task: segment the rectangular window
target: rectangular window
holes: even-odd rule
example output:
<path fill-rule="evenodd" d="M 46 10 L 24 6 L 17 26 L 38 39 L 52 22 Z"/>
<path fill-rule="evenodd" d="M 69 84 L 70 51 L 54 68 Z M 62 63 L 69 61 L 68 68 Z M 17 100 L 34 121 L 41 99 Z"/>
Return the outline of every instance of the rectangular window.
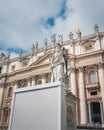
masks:
<path fill-rule="evenodd" d="M 89 44 L 85 46 L 85 51 L 89 51 L 92 50 L 92 46 L 93 45 Z"/>
<path fill-rule="evenodd" d="M 14 71 L 15 69 L 15 65 L 12 65 L 11 67 L 11 71 Z"/>
<path fill-rule="evenodd" d="M 91 96 L 97 95 L 97 91 L 92 91 L 94 92 L 90 92 Z"/>
<path fill-rule="evenodd" d="M 25 61 L 22 61 L 22 67 L 24 67 L 28 65 L 28 61 L 27 60 L 23 60 Z"/>

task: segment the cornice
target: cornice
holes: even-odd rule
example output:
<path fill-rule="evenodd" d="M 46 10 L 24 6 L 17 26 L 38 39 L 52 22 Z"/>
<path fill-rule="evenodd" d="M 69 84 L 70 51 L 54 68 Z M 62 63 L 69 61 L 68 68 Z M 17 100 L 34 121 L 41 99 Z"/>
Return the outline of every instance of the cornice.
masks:
<path fill-rule="evenodd" d="M 85 41 L 92 38 L 100 36 L 104 36 L 104 32 L 98 32 L 97 34 L 95 33 L 85 36 L 81 37 L 80 41 L 79 38 L 73 39 L 73 41 L 69 40 L 65 41 L 63 41 L 63 46 L 65 46 L 73 43 L 72 42 L 74 43 L 72 44 L 76 44 L 76 43 Z M 48 45 L 47 47 L 47 51 L 49 51 L 49 50 L 54 48 L 54 46 L 52 45 Z M 27 54 L 23 55 L 23 58 L 31 56 L 31 52 L 30 52 Z M 10 62 L 17 61 L 18 59 L 18 57 L 12 59 L 10 59 Z M 37 53 L 40 53 L 44 51 L 44 46 L 43 48 L 39 48 L 39 52 Z M 56 44 L 57 44 L 57 43 L 56 42 Z"/>
<path fill-rule="evenodd" d="M 74 39 L 72 40 L 74 41 L 69 40 L 62 42 L 64 43 L 63 46 L 70 44 L 72 44 L 73 41 L 73 44 L 76 44 L 80 42 L 83 42 L 90 39 L 100 36 L 104 36 L 104 32 L 100 32 L 96 34 L 97 33 L 95 33 L 85 36 L 81 37 L 81 39 L 78 38 Z"/>
<path fill-rule="evenodd" d="M 8 83 L 14 82 L 13 83 L 16 81 L 23 80 L 28 80 L 38 76 L 43 75 L 43 71 L 36 71 L 38 72 L 28 73 L 27 74 L 25 73 L 19 75 L 15 75 L 15 77 L 13 78 L 8 79 L 7 82 Z M 47 69 L 46 68 L 45 73 L 50 73 L 49 69 Z M 7 75 L 10 77 L 12 75 Z"/>
<path fill-rule="evenodd" d="M 104 50 L 99 50 L 91 52 L 90 52 L 78 55 L 76 55 L 76 59 L 83 58 L 94 55 L 103 54 L 104 54 Z"/>
<path fill-rule="evenodd" d="M 76 57 L 76 55 L 68 53 L 70 54 L 68 55 L 70 59 L 75 59 Z"/>
<path fill-rule="evenodd" d="M 54 53 L 52 51 L 48 51 L 47 53 L 39 58 L 29 66 L 35 65 L 41 62 L 42 61 L 48 56 Z"/>
<path fill-rule="evenodd" d="M 43 67 L 46 67 L 50 65 L 49 62 L 48 64 L 40 65 L 31 66 L 17 70 L 16 70 L 7 74 L 9 75 L 7 76 L 14 75 L 21 73 L 24 73 L 25 71 L 25 73 L 34 69 L 36 70 L 37 67 L 38 69 L 41 68 L 43 69 Z"/>

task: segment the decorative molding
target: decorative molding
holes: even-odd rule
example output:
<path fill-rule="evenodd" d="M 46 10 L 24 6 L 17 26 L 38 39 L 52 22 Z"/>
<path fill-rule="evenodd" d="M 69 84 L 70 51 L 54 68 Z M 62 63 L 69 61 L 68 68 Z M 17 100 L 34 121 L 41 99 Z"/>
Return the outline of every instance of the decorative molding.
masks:
<path fill-rule="evenodd" d="M 15 80 L 14 83 L 15 81 L 15 85 L 19 85 L 19 80 Z"/>
<path fill-rule="evenodd" d="M 92 39 L 88 39 L 83 41 L 82 40 L 81 45 L 89 44 L 93 44 L 97 41 Z"/>
<path fill-rule="evenodd" d="M 78 70 L 79 72 L 83 72 L 84 70 L 84 68 L 83 67 L 79 67 Z"/>
<path fill-rule="evenodd" d="M 92 65 L 93 64 L 97 64 L 102 61 L 102 56 L 100 55 L 96 55 L 94 56 L 90 56 L 78 59 L 76 59 L 76 67 L 83 66 Z"/>
<path fill-rule="evenodd" d="M 98 64 L 98 68 L 104 68 L 104 63 L 103 62 L 99 62 Z"/>
<path fill-rule="evenodd" d="M 99 83 L 94 83 L 96 84 L 90 84 L 86 85 L 86 88 L 89 90 L 96 90 L 100 89 L 100 87 Z"/>
<path fill-rule="evenodd" d="M 27 80 L 30 81 L 32 80 L 32 77 L 28 77 Z"/>
<path fill-rule="evenodd" d="M 67 108 L 66 116 L 67 126 L 66 124 L 67 129 L 75 129 L 75 122 L 74 117 L 75 117 L 73 109 L 71 106 L 67 106 L 66 110 Z"/>
<path fill-rule="evenodd" d="M 71 66 L 70 71 L 71 73 L 75 73 L 76 72 L 76 68 L 72 67 Z"/>

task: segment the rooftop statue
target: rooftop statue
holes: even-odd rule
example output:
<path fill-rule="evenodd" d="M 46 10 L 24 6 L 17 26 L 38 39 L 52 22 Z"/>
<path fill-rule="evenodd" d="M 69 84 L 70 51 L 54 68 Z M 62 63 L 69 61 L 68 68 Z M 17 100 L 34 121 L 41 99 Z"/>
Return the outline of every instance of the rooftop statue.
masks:
<path fill-rule="evenodd" d="M 99 26 L 96 24 L 95 23 L 94 29 L 95 33 L 98 33 L 99 31 Z"/>
<path fill-rule="evenodd" d="M 59 44 L 56 44 L 55 50 L 55 54 L 51 57 L 51 71 L 52 73 L 51 78 L 51 82 L 61 81 L 64 82 L 68 75 L 67 73 L 68 71 L 67 72 L 68 68 L 68 62 L 67 64 L 68 60 L 68 53 L 67 49 L 66 49 Z"/>
<path fill-rule="evenodd" d="M 34 44 L 32 44 L 32 47 L 31 50 L 33 56 L 35 53 L 35 48 Z"/>
<path fill-rule="evenodd" d="M 59 39 L 59 44 L 61 44 L 62 46 L 63 40 L 63 35 L 59 34 L 61 35 L 58 35 Z"/>
<path fill-rule="evenodd" d="M 69 37 L 70 40 L 73 40 L 73 34 L 74 33 L 70 32 Z"/>
<path fill-rule="evenodd" d="M 56 34 L 53 34 L 51 37 L 51 41 L 54 45 L 56 41 Z"/>
<path fill-rule="evenodd" d="M 47 50 L 47 39 L 44 39 L 43 43 L 44 41 L 44 49 Z"/>
<path fill-rule="evenodd" d="M 79 29 L 78 29 L 76 33 L 79 39 L 80 37 L 81 39 L 81 33 Z"/>
<path fill-rule="evenodd" d="M 36 52 L 38 52 L 38 48 L 39 46 L 37 41 L 35 47 L 36 48 Z"/>
<path fill-rule="evenodd" d="M 22 56 L 22 52 L 23 53 L 22 49 L 20 47 L 19 54 L 19 58 L 23 57 Z"/>
<path fill-rule="evenodd" d="M 10 52 L 8 52 L 7 56 L 6 56 L 9 61 L 10 58 Z"/>
<path fill-rule="evenodd" d="M 4 53 L 2 52 L 0 52 L 0 62 L 5 60 L 6 57 Z"/>

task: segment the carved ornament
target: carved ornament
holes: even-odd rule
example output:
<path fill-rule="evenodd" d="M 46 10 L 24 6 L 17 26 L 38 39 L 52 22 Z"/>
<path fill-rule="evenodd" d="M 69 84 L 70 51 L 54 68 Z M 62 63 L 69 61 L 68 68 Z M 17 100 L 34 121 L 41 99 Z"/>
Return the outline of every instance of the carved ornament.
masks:
<path fill-rule="evenodd" d="M 100 68 L 104 68 L 104 63 L 100 62 L 98 64 L 99 69 Z"/>
<path fill-rule="evenodd" d="M 83 72 L 84 68 L 83 67 L 79 67 L 78 70 L 79 72 Z"/>
<path fill-rule="evenodd" d="M 71 67 L 70 70 L 71 73 L 75 73 L 76 72 L 76 68 Z"/>

